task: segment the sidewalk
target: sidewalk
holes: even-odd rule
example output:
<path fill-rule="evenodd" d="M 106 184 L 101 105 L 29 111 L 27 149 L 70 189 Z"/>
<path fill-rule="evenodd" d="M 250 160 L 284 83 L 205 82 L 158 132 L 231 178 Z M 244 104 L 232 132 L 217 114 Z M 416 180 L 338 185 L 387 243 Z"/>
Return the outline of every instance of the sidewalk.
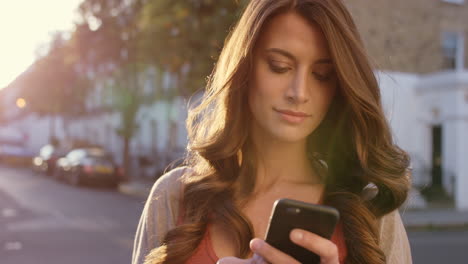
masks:
<path fill-rule="evenodd" d="M 457 211 L 452 208 L 433 208 L 425 206 L 421 207 L 414 206 L 415 201 L 420 201 L 413 197 L 412 202 L 413 206 L 403 206 L 400 212 L 403 222 L 407 228 L 413 229 L 430 228 L 459 228 L 461 227 L 468 228 L 468 211 Z M 122 183 L 119 187 L 119 191 L 125 194 L 137 197 L 146 200 L 153 183 L 148 181 L 130 181 L 132 182 Z"/>
<path fill-rule="evenodd" d="M 134 196 L 143 199 L 147 200 L 146 199 L 148 196 L 152 186 L 154 182 L 146 181 L 128 181 L 130 182 L 125 182 L 120 184 L 118 188 L 119 192 L 132 196 Z"/>
<path fill-rule="evenodd" d="M 468 211 L 458 211 L 452 208 L 448 209 L 440 208 L 425 208 L 427 209 L 415 210 L 400 210 L 403 222 L 407 228 L 412 228 L 416 229 L 423 228 L 459 228 L 461 227 L 468 228 Z"/>
<path fill-rule="evenodd" d="M 406 203 L 400 207 L 400 212 L 403 222 L 407 228 L 411 229 L 432 228 L 468 228 L 468 210 L 462 211 L 456 211 L 452 202 L 445 201 L 431 202 L 427 202 L 418 190 L 412 188 L 409 193 Z"/>

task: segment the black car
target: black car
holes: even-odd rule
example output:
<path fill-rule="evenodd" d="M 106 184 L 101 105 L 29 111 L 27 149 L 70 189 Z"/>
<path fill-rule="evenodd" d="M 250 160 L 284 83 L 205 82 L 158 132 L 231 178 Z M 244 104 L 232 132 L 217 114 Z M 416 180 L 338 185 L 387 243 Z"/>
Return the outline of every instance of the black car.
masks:
<path fill-rule="evenodd" d="M 47 144 L 41 148 L 38 155 L 33 158 L 33 167 L 36 171 L 43 172 L 51 176 L 54 174 L 55 166 L 58 159 L 66 155 L 67 151 L 64 149 L 59 147 L 52 144 Z"/>
<path fill-rule="evenodd" d="M 75 149 L 69 152 L 65 157 L 58 160 L 57 163 L 57 171 L 56 178 L 62 178 L 69 183 L 73 185 L 79 185 L 89 183 L 95 184 L 104 183 L 116 187 L 119 182 L 119 177 L 117 168 L 111 156 L 102 149 L 100 148 L 82 148 L 78 149 Z"/>

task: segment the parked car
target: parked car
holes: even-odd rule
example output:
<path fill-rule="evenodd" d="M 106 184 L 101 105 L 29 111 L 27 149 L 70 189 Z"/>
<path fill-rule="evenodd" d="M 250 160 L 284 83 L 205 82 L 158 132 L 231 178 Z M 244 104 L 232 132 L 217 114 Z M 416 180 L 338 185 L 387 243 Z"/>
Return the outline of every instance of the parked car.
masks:
<path fill-rule="evenodd" d="M 18 166 L 29 166 L 31 159 L 34 155 L 28 147 L 28 135 L 23 131 L 17 130 L 8 126 L 5 126 L 0 131 L 0 161 L 2 164 Z"/>
<path fill-rule="evenodd" d="M 54 171 L 52 177 L 57 180 L 64 180 L 65 174 L 69 169 L 70 167 L 68 160 L 66 156 L 59 158 L 56 162 Z"/>
<path fill-rule="evenodd" d="M 31 158 L 33 155 L 23 144 L 14 142 L 0 142 L 0 162 L 5 164 L 12 165 L 29 166 Z"/>
<path fill-rule="evenodd" d="M 38 155 L 33 158 L 33 167 L 36 171 L 43 172 L 50 176 L 54 175 L 55 166 L 58 159 L 66 155 L 67 151 L 65 149 L 52 144 L 47 144 L 41 148 Z"/>
<path fill-rule="evenodd" d="M 106 151 L 101 148 L 82 148 L 78 149 L 71 150 L 64 158 L 57 160 L 57 172 L 55 176 L 58 178 L 62 178 L 69 183 L 73 185 L 80 185 L 89 183 L 94 184 L 98 184 L 105 183 L 115 187 L 118 185 L 120 178 L 118 172 L 117 167 L 112 158 Z"/>

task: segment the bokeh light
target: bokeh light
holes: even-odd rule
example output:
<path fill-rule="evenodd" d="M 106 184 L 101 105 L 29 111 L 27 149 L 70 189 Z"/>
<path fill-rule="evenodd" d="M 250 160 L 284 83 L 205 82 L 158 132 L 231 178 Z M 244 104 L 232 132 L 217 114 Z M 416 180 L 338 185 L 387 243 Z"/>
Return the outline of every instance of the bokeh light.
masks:
<path fill-rule="evenodd" d="M 26 107 L 26 100 L 22 98 L 18 98 L 16 102 L 17 107 L 22 108 Z"/>

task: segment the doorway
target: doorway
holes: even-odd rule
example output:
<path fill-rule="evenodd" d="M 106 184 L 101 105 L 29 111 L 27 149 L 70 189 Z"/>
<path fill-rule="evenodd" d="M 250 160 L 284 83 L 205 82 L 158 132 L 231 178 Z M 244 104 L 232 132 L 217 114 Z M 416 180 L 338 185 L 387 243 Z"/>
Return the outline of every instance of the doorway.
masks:
<path fill-rule="evenodd" d="M 432 127 L 432 171 L 431 169 L 432 175 L 432 187 L 442 187 L 442 127 L 441 125 L 437 125 Z"/>

